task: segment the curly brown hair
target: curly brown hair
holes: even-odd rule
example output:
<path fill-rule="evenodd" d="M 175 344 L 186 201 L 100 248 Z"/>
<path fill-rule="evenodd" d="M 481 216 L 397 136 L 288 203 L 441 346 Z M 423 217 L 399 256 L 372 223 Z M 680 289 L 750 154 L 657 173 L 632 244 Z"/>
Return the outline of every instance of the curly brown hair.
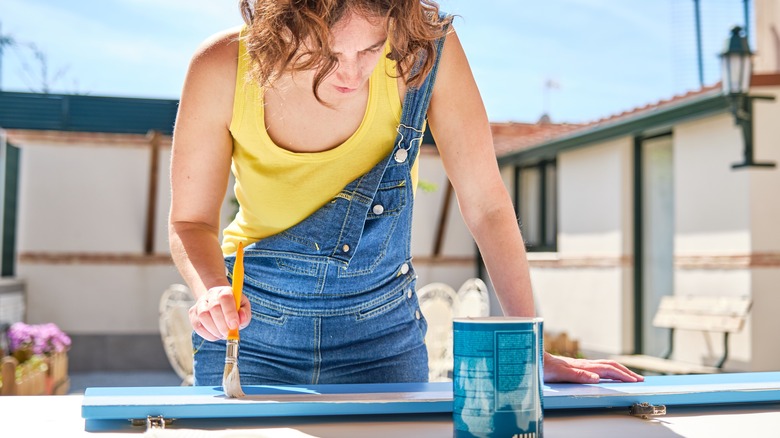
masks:
<path fill-rule="evenodd" d="M 407 77 L 407 83 L 411 86 L 419 85 L 434 66 L 436 54 L 435 41 L 445 34 L 451 17 L 440 17 L 438 4 L 432 0 L 239 0 L 240 9 L 247 26 L 244 37 L 247 49 L 252 61 L 250 77 L 262 86 L 270 86 L 282 73 L 316 69 L 312 89 L 317 100 L 322 102 L 317 91 L 322 81 L 338 67 L 338 61 L 331 51 L 331 28 L 349 12 L 355 12 L 367 17 L 380 17 L 386 23 L 391 49 L 387 57 L 397 62 L 397 75 Z M 419 60 L 423 60 L 420 68 L 412 72 L 412 66 Z"/>

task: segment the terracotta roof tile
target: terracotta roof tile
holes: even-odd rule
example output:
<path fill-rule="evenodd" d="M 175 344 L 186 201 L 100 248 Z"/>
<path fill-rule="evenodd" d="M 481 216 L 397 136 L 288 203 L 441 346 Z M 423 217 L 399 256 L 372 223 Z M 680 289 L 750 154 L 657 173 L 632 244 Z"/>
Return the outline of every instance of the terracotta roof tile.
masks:
<path fill-rule="evenodd" d="M 546 141 L 572 131 L 576 130 L 585 125 L 572 124 L 540 123 L 534 123 L 507 122 L 505 123 L 491 123 L 491 128 L 495 151 L 498 156 L 517 151 Z"/>
<path fill-rule="evenodd" d="M 496 155 L 500 157 L 504 155 L 536 146 L 558 138 L 570 135 L 580 131 L 584 131 L 600 125 L 611 124 L 671 105 L 681 103 L 686 100 L 713 92 L 721 87 L 719 83 L 691 91 L 652 103 L 625 111 L 590 122 L 582 124 L 574 124 L 538 123 L 534 124 L 514 122 L 491 123 L 491 127 Z"/>

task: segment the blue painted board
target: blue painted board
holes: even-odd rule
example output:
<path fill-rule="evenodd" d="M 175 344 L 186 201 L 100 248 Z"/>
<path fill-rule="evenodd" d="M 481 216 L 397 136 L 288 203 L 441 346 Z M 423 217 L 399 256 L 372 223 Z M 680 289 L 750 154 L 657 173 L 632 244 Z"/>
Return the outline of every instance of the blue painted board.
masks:
<path fill-rule="evenodd" d="M 780 402 L 780 372 L 766 372 L 764 373 L 738 373 L 691 375 L 647 376 L 644 382 L 631 383 L 607 382 L 596 384 L 547 384 L 544 389 L 544 409 L 563 409 L 629 407 L 635 403 L 647 402 L 656 405 L 700 405 Z"/>
<path fill-rule="evenodd" d="M 452 411 L 452 382 L 436 382 L 432 383 L 333 385 L 244 386 L 247 397 L 240 399 L 229 399 L 224 396 L 221 387 L 139 387 L 87 388 L 82 403 L 82 418 L 100 420 L 145 418 L 149 415 L 161 415 L 167 418 L 234 418 L 291 416 L 439 413 Z M 545 384 L 543 402 L 545 410 L 623 407 L 642 402 L 667 405 L 693 405 L 780 402 L 780 372 L 675 376 L 648 376 L 643 383 L 619 383 L 608 381 L 597 384 Z"/>
<path fill-rule="evenodd" d="M 401 383 L 395 384 L 327 385 L 243 386 L 246 397 L 238 399 L 227 398 L 221 387 L 124 387 L 88 388 L 85 392 L 82 404 L 82 418 L 99 420 L 145 418 L 149 415 L 170 418 L 229 418 L 328 415 L 396 414 L 417 413 L 452 412 L 452 383 Z"/>

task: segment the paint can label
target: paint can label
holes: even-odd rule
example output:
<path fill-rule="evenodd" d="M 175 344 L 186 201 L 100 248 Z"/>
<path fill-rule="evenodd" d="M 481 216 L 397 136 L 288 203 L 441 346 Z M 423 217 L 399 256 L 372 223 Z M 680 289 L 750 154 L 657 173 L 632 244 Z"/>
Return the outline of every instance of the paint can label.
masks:
<path fill-rule="evenodd" d="M 542 424 L 543 416 L 542 394 L 543 388 L 543 331 L 541 318 L 486 317 L 455 319 L 453 323 L 453 354 L 454 358 L 453 377 L 453 406 L 454 438 L 541 438 L 543 434 Z"/>

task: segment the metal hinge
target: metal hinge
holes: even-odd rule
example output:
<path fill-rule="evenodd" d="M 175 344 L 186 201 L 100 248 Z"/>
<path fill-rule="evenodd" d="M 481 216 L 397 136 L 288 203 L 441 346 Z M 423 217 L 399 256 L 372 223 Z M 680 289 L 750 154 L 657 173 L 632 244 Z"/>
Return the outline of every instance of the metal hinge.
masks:
<path fill-rule="evenodd" d="M 646 402 L 642 403 L 636 403 L 631 406 L 629 410 L 629 413 L 634 416 L 638 416 L 644 419 L 648 419 L 652 416 L 661 416 L 666 414 L 666 407 L 663 405 L 652 405 L 649 403 Z"/>
<path fill-rule="evenodd" d="M 174 419 L 166 418 L 162 416 L 147 416 L 147 419 L 131 419 L 129 420 L 133 426 L 146 426 L 146 430 L 159 429 L 164 429 L 173 423 Z"/>

